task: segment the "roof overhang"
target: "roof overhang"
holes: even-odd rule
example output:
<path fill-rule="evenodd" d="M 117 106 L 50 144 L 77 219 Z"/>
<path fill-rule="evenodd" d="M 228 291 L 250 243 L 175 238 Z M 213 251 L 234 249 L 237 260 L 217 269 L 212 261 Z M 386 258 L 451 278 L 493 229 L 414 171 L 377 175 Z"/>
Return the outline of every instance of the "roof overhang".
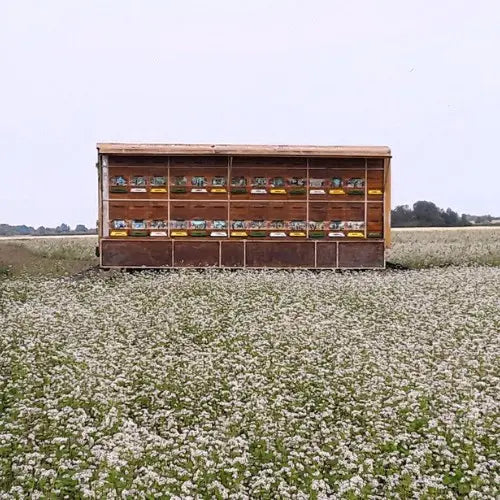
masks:
<path fill-rule="evenodd" d="M 155 144 L 133 143 L 97 143 L 98 153 L 113 155 L 196 155 L 251 156 L 283 156 L 326 157 L 358 157 L 368 158 L 372 157 L 387 158 L 391 157 L 391 149 L 386 146 L 326 146 L 304 145 L 244 145 L 222 144 Z"/>

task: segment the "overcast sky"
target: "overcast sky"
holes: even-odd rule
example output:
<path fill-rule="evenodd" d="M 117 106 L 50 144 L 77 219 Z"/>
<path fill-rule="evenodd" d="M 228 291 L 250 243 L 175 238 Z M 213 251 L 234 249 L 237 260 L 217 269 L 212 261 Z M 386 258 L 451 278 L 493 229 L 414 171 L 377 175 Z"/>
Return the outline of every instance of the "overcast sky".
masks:
<path fill-rule="evenodd" d="M 42 1 L 0 0 L 0 223 L 55 226 L 60 223 L 94 225 L 97 216 L 96 141 L 313 144 L 334 145 L 389 145 L 393 152 L 393 205 L 410 203 L 423 198 L 465 213 L 500 215 L 500 176 L 498 146 L 500 131 L 500 1 L 302 0 L 232 0 Z"/>

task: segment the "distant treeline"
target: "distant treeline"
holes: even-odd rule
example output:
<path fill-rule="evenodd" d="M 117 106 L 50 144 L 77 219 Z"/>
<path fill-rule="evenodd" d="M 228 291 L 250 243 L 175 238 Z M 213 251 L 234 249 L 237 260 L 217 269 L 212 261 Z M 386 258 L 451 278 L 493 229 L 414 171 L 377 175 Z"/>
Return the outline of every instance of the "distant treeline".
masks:
<path fill-rule="evenodd" d="M 500 224 L 500 218 L 496 218 L 489 215 L 478 216 L 467 214 L 459 214 L 450 208 L 445 210 L 436 206 L 433 202 L 425 201 L 417 201 L 412 207 L 405 205 L 398 206 L 391 211 L 391 227 L 453 227 L 477 225 L 493 225 Z"/>
<path fill-rule="evenodd" d="M 7 224 L 0 224 L 0 236 L 43 236 L 71 234 L 75 235 L 88 234 L 97 234 L 96 228 L 88 228 L 84 225 L 80 224 L 76 225 L 73 230 L 69 225 L 63 223 L 55 228 L 40 226 L 37 228 L 25 225 L 18 225 L 14 226 Z"/>

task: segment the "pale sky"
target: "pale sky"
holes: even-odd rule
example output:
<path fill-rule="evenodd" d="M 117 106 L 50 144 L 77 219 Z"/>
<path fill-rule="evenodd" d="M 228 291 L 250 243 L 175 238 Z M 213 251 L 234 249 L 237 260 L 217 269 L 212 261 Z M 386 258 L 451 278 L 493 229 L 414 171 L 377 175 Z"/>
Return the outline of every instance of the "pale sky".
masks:
<path fill-rule="evenodd" d="M 0 0 L 0 208 L 0 223 L 54 226 L 61 223 L 94 225 L 97 217 L 96 141 L 352 145 L 389 145 L 393 152 L 393 205 L 410 204 L 423 198 L 464 213 L 500 215 L 500 177 L 498 149 L 500 106 L 500 0 L 341 0 L 248 0 L 134 0 L 46 0 L 42 1 Z"/>

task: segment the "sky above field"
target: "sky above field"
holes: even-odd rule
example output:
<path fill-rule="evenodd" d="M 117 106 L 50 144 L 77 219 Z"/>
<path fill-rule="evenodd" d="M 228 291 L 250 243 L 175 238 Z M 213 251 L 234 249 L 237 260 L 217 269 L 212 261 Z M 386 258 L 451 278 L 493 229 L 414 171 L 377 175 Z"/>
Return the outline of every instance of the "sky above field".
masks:
<path fill-rule="evenodd" d="M 4 0 L 0 2 L 0 163 L 0 223 L 55 226 L 61 223 L 94 225 L 97 216 L 96 141 L 368 145 L 389 145 L 393 152 L 393 205 L 410 204 L 422 198 L 465 213 L 500 215 L 500 170 L 496 147 L 499 135 L 500 97 L 499 33 L 500 2 L 480 0 L 416 1 L 257 0 L 97 1 L 43 1 Z"/>

